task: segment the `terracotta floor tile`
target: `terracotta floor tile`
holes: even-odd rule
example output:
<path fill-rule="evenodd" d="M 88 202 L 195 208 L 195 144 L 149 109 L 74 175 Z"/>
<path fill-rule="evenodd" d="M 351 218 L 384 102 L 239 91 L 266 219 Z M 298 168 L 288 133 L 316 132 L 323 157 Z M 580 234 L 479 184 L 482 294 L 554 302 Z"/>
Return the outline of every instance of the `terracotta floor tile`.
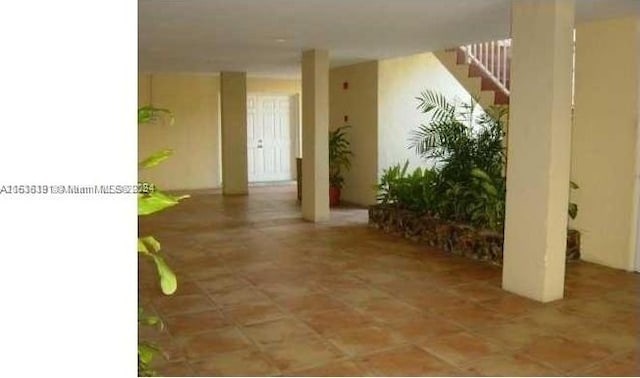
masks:
<path fill-rule="evenodd" d="M 213 354 L 202 360 L 191 362 L 193 369 L 198 376 L 271 376 L 280 374 L 279 369 L 260 351 L 246 349 L 233 352 Z"/>
<path fill-rule="evenodd" d="M 628 314 L 615 320 L 615 321 L 604 323 L 616 332 L 625 333 L 635 335 L 640 339 L 640 313 L 634 313 L 632 314 Z M 640 304 L 638 308 L 640 311 Z M 639 295 L 640 299 L 640 292 Z"/>
<path fill-rule="evenodd" d="M 182 296 L 186 295 L 203 294 L 203 291 L 192 281 L 187 281 L 179 280 L 176 291 L 170 296 L 173 297 Z M 153 298 L 161 298 L 166 296 L 161 290 L 156 277 L 149 287 L 145 288 L 146 290 L 145 294 Z M 157 277 L 155 272 L 150 276 Z"/>
<path fill-rule="evenodd" d="M 282 299 L 280 300 L 276 300 L 281 306 L 293 313 L 300 314 L 309 314 L 309 313 L 325 311 L 335 309 L 345 309 L 346 305 L 326 294 L 312 294 L 310 295 L 296 296 Z"/>
<path fill-rule="evenodd" d="M 154 355 L 151 366 L 158 367 L 171 363 L 185 360 L 185 355 L 181 346 L 171 337 L 166 333 L 162 333 L 162 337 L 157 338 L 154 340 L 150 340 L 151 345 L 159 350 Z"/>
<path fill-rule="evenodd" d="M 187 277 L 193 280 L 205 280 L 227 275 L 231 272 L 227 268 L 222 265 L 215 264 L 210 266 L 206 265 L 197 265 L 197 261 L 193 263 L 198 267 L 190 268 L 186 267 L 182 267 L 182 270 L 186 272 Z"/>
<path fill-rule="evenodd" d="M 347 377 L 366 376 L 368 373 L 363 370 L 357 363 L 347 360 L 348 361 L 331 362 L 322 366 L 304 370 L 292 372 L 291 375 L 294 376 L 317 377 Z"/>
<path fill-rule="evenodd" d="M 479 335 L 495 344 L 507 349 L 519 349 L 529 344 L 541 336 L 556 334 L 553 330 L 546 330 L 543 328 L 527 322 L 509 320 L 509 321 L 500 322 L 493 324 L 487 324 L 486 327 L 479 327 L 472 332 Z"/>
<path fill-rule="evenodd" d="M 449 290 L 449 291 L 458 296 L 464 297 L 479 302 L 490 300 L 500 300 L 508 295 L 498 287 L 487 283 L 481 282 L 482 283 L 472 282 L 474 283 L 463 284 Z"/>
<path fill-rule="evenodd" d="M 608 293 L 610 289 L 599 285 L 593 282 L 594 281 L 588 282 L 583 280 L 575 283 L 567 283 L 565 286 L 565 298 L 570 299 L 586 299 L 602 297 Z"/>
<path fill-rule="evenodd" d="M 505 319 L 505 318 L 502 314 L 474 304 L 463 304 L 465 305 L 444 308 L 440 307 L 435 307 L 433 311 L 439 316 L 458 324 L 466 328 L 478 328 L 499 322 Z"/>
<path fill-rule="evenodd" d="M 352 309 L 347 308 L 345 309 L 338 309 L 304 315 L 302 318 L 307 324 L 317 332 L 321 334 L 330 334 L 340 330 L 352 328 L 354 327 L 372 323 L 374 319 Z"/>
<path fill-rule="evenodd" d="M 505 317 L 512 318 L 525 316 L 537 310 L 545 308 L 545 305 L 535 301 L 503 291 L 504 295 L 499 298 L 491 299 L 479 302 L 481 306 L 497 312 Z"/>
<path fill-rule="evenodd" d="M 521 356 L 513 355 L 497 355 L 485 358 L 482 358 L 471 363 L 467 370 L 471 374 L 477 376 L 526 376 L 530 377 L 535 376 L 558 376 L 559 373 L 547 367 Z"/>
<path fill-rule="evenodd" d="M 263 284 L 259 286 L 259 290 L 261 291 L 271 298 L 285 298 L 297 296 L 302 296 L 317 293 L 318 290 L 312 287 L 300 284 L 294 281 L 294 282 L 275 283 Z"/>
<path fill-rule="evenodd" d="M 580 324 L 558 332 L 558 334 L 570 340 L 576 341 L 580 341 L 602 347 L 614 353 L 621 353 L 632 349 L 640 344 L 640 340 L 637 334 L 618 332 L 606 323 L 596 325 L 588 324 L 584 325 Z"/>
<path fill-rule="evenodd" d="M 640 376 L 640 354 L 636 353 L 629 353 L 620 357 L 603 362 L 598 363 L 585 370 L 578 369 L 575 373 L 575 375 L 590 376 L 597 376 L 601 377 L 608 376 L 631 376 L 636 377 Z"/>
<path fill-rule="evenodd" d="M 408 318 L 413 318 L 423 316 L 425 313 L 407 304 L 397 300 L 389 298 L 376 298 L 359 304 L 355 306 L 365 314 L 371 316 L 377 320 L 389 324 L 396 323 L 404 320 Z"/>
<path fill-rule="evenodd" d="M 272 302 L 264 301 L 260 302 L 256 301 L 245 303 L 243 303 L 223 308 L 225 316 L 239 324 L 245 325 L 263 322 L 283 318 L 287 315 L 277 306 Z"/>
<path fill-rule="evenodd" d="M 353 275 L 364 282 L 374 285 L 384 283 L 391 282 L 397 280 L 399 277 L 397 273 L 386 271 L 388 272 L 372 271 L 365 269 L 358 271 L 352 273 Z"/>
<path fill-rule="evenodd" d="M 369 301 L 376 299 L 387 299 L 391 298 L 389 295 L 379 290 L 377 290 L 372 287 L 352 287 L 350 288 L 345 288 L 340 290 L 332 291 L 331 294 L 335 297 L 347 303 L 353 305 L 357 305 Z"/>
<path fill-rule="evenodd" d="M 570 340 L 555 336 L 543 336 L 538 338 L 527 346 L 520 350 L 518 354 L 527 357 L 551 367 L 563 373 L 578 369 L 593 363 L 599 359 L 603 359 L 610 356 L 611 352 L 604 348 L 587 343 Z"/>
<path fill-rule="evenodd" d="M 458 333 L 436 338 L 419 343 L 418 345 L 432 354 L 458 367 L 468 366 L 474 360 L 503 352 L 503 349 L 485 339 L 465 332 Z"/>
<path fill-rule="evenodd" d="M 469 259 L 468 266 L 463 267 L 464 271 L 464 277 L 468 280 L 472 280 L 485 281 L 490 280 L 497 277 L 501 277 L 502 271 L 500 267 L 480 262 L 471 262 Z"/>
<path fill-rule="evenodd" d="M 449 288 L 469 283 L 469 279 L 466 279 L 464 275 L 460 274 L 459 269 L 454 269 L 441 272 L 434 272 L 429 278 L 429 282 L 438 287 L 445 287 Z"/>
<path fill-rule="evenodd" d="M 223 275 L 205 280 L 197 281 L 197 285 L 203 290 L 209 293 L 226 293 L 233 290 L 240 289 L 251 285 L 249 282 L 241 278 L 236 275 L 229 274 L 227 275 Z"/>
<path fill-rule="evenodd" d="M 256 342 L 263 345 L 288 342 L 289 341 L 307 337 L 312 337 L 315 335 L 314 331 L 301 321 L 291 318 L 285 318 L 277 320 L 255 324 L 244 327 L 244 333 Z"/>
<path fill-rule="evenodd" d="M 222 307 L 232 306 L 244 303 L 258 302 L 262 302 L 270 300 L 264 294 L 251 287 L 244 287 L 242 288 L 234 289 L 220 293 L 214 293 L 210 294 L 211 299 L 217 304 Z"/>
<path fill-rule="evenodd" d="M 634 314 L 640 316 L 640 309 L 635 309 L 631 306 L 627 306 L 619 303 L 608 301 L 603 298 L 597 298 L 599 299 L 581 300 L 569 300 L 561 301 L 554 307 L 561 311 L 573 315 L 590 319 L 599 319 L 608 322 L 614 321 L 628 314 Z"/>
<path fill-rule="evenodd" d="M 437 316 L 424 315 L 424 316 L 406 319 L 400 322 L 388 326 L 406 339 L 418 342 L 463 331 L 462 327 Z"/>
<path fill-rule="evenodd" d="M 294 340 L 280 344 L 275 344 L 271 347 L 267 348 L 265 352 L 280 370 L 284 372 L 288 372 L 300 370 L 320 365 L 343 356 L 336 348 L 321 339 L 312 337 Z"/>
<path fill-rule="evenodd" d="M 460 376 L 462 371 L 437 358 L 431 354 L 415 346 L 404 346 L 392 350 L 376 353 L 360 358 L 358 361 L 364 368 L 373 370 L 377 374 L 385 376 Z"/>
<path fill-rule="evenodd" d="M 384 349 L 387 349 L 405 342 L 405 339 L 394 331 L 376 326 L 367 326 L 363 327 L 358 327 L 340 330 L 327 337 L 328 340 L 346 354 L 352 356 L 368 353 Z"/>
<path fill-rule="evenodd" d="M 235 327 L 228 327 L 205 333 L 179 338 L 178 343 L 184 350 L 187 357 L 191 359 L 199 359 L 215 353 L 229 352 L 249 348 L 251 345 L 248 339 Z"/>
<path fill-rule="evenodd" d="M 408 294 L 410 295 L 399 294 L 398 299 L 406 302 L 419 310 L 432 312 L 448 308 L 464 306 L 473 303 L 468 299 L 443 290 L 435 289 L 429 289 L 431 290 L 426 290 L 418 294 Z"/>
<path fill-rule="evenodd" d="M 168 330 L 174 336 L 188 335 L 192 334 L 205 332 L 230 325 L 230 321 L 226 318 L 217 310 L 209 310 L 201 312 L 174 315 L 165 318 L 165 322 Z"/>
<path fill-rule="evenodd" d="M 546 307 L 539 310 L 535 310 L 527 314 L 521 319 L 526 322 L 530 322 L 535 325 L 548 330 L 563 331 L 574 326 L 592 322 L 581 317 L 575 315 L 560 311 L 552 307 Z"/>
<path fill-rule="evenodd" d="M 330 220 L 319 224 L 303 222 L 293 186 L 250 187 L 250 196 L 226 197 L 209 190 L 191 191 L 193 196 L 182 205 L 139 221 L 140 232 L 157 235 L 180 284 L 176 295 L 168 297 L 159 293 L 155 267 L 144 260 L 138 264 L 138 301 L 166 321 L 166 332 L 140 329 L 139 340 L 156 340 L 169 358 L 153 362 L 167 374 L 212 375 L 444 375 L 505 374 L 634 375 L 640 361 L 640 276 L 584 262 L 567 263 L 565 299 L 544 305 L 501 290 L 501 268 L 461 257 L 369 227 L 366 209 L 332 208 Z"/>
<path fill-rule="evenodd" d="M 161 315 L 168 316 L 179 314 L 198 312 L 209 310 L 214 310 L 216 307 L 212 301 L 205 295 L 201 294 L 194 294 L 196 295 L 169 296 L 159 297 L 153 301 L 154 306 Z"/>
<path fill-rule="evenodd" d="M 185 362 L 174 362 L 172 363 L 166 364 L 156 369 L 155 370 L 158 376 L 169 377 L 180 377 L 195 376 L 194 372 L 191 366 Z"/>
<path fill-rule="evenodd" d="M 377 288 L 389 294 L 396 299 L 413 297 L 436 288 L 428 281 L 428 274 L 422 273 L 421 272 L 422 280 L 415 280 L 404 278 L 399 278 L 394 281 L 387 282 L 376 285 Z"/>

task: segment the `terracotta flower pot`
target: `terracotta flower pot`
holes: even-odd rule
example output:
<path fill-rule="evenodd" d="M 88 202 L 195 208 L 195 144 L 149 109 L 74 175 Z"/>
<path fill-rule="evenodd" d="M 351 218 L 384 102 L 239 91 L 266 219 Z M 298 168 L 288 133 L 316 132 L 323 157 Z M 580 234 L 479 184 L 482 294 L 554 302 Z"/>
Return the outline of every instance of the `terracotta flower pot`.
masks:
<path fill-rule="evenodd" d="M 340 198 L 341 190 L 339 187 L 335 186 L 330 186 L 329 191 L 329 198 L 330 206 L 333 207 L 338 206 L 340 202 Z"/>

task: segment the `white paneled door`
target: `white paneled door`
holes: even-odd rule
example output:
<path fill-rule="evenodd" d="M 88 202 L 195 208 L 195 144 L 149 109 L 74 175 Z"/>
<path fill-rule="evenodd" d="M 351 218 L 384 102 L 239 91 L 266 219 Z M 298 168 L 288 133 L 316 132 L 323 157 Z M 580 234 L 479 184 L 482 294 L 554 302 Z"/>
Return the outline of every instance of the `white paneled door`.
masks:
<path fill-rule="evenodd" d="M 291 160 L 292 154 L 292 110 L 290 97 L 282 95 L 268 95 L 248 94 L 247 99 L 247 112 L 248 174 L 249 182 L 262 182 L 291 180 L 293 176 Z"/>

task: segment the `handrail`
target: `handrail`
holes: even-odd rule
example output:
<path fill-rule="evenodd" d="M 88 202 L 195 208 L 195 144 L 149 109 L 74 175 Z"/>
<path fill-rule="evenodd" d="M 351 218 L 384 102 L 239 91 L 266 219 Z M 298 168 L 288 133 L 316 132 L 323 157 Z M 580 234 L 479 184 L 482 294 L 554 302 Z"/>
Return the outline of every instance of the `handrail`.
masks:
<path fill-rule="evenodd" d="M 510 79 L 509 81 L 511 39 L 500 40 L 467 45 L 461 47 L 465 52 L 467 63 L 475 62 L 480 68 L 484 70 L 508 96 L 510 92 Z"/>

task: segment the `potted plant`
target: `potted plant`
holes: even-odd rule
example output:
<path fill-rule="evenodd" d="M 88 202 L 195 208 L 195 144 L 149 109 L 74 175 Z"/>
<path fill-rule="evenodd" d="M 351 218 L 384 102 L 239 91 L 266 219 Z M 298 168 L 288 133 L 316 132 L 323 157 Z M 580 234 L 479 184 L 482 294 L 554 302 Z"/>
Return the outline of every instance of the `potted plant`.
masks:
<path fill-rule="evenodd" d="M 330 206 L 337 206 L 340 201 L 340 195 L 344 180 L 342 173 L 350 168 L 350 158 L 352 154 L 349 141 L 346 137 L 346 130 L 351 127 L 349 125 L 345 125 L 329 132 L 329 182 L 330 186 L 329 190 L 330 202 Z"/>

